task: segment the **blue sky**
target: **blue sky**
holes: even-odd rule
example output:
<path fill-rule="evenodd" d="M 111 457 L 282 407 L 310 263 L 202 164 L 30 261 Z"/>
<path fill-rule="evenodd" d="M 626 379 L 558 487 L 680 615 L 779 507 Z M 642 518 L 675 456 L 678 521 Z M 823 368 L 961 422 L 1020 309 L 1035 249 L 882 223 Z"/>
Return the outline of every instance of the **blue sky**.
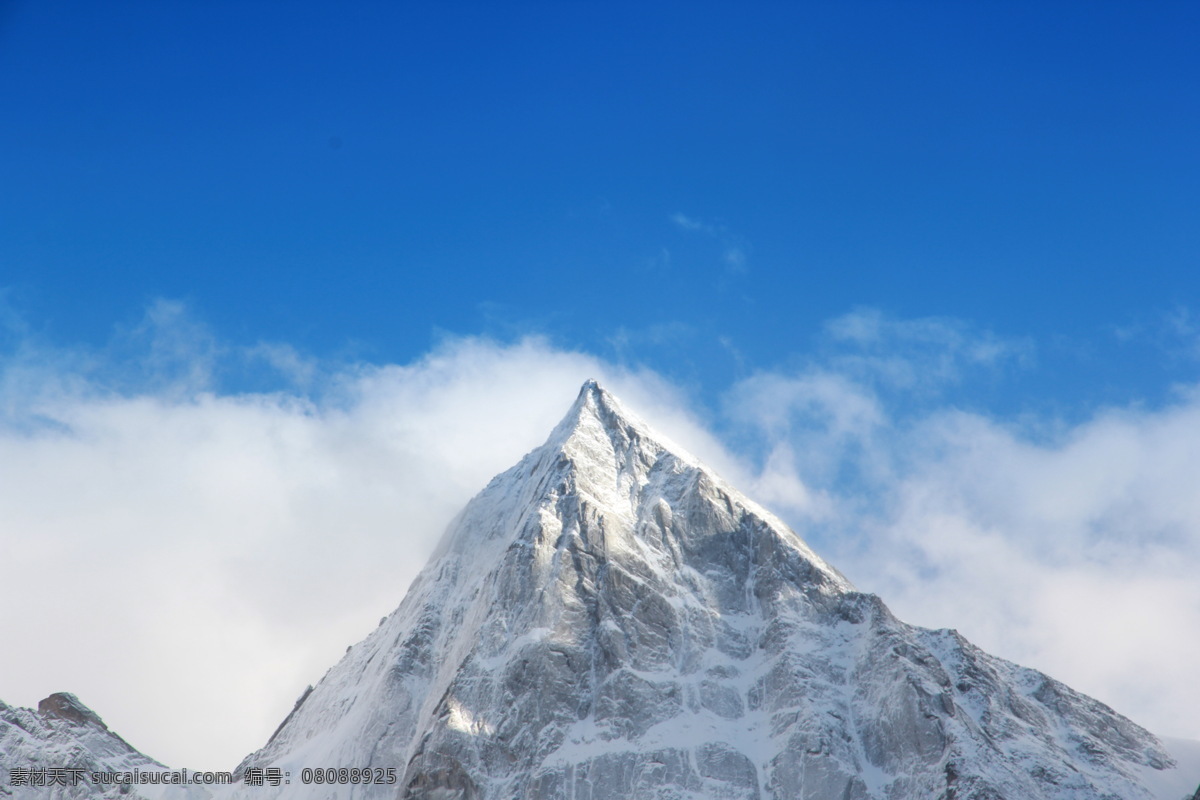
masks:
<path fill-rule="evenodd" d="M 1200 659 L 1200 506 L 1192 498 L 1200 468 L 1200 49 L 1200 12 L 1194 4 L 1072 3 L 345 3 L 9 3 L 0 6 L 0 516 L 0 557 L 23 560 L 30 579 L 0 586 L 0 609 L 17 607 L 49 568 L 70 576 L 77 593 L 19 617 L 0 614 L 0 639 L 22 641 L 52 627 L 71 633 L 0 677 L 0 699 L 29 706 L 52 691 L 75 690 L 135 745 L 170 763 L 225 768 L 266 739 L 300 691 L 396 603 L 447 519 L 479 486 L 545 437 L 584 378 L 598 376 L 632 407 L 780 513 L 837 566 L 914 623 L 955 627 L 989 650 L 1044 669 L 1166 734 L 1193 736 L 1200 691 L 1183 666 Z M 222 661 L 191 637 L 162 637 L 181 617 L 237 658 Z M 96 632 L 118 619 L 127 632 L 125 656 L 109 653 Z M 188 712 L 162 720 L 166 697 Z M 348 551 L 374 557 L 335 568 Z M 85 661 L 76 641 L 107 659 Z"/>
<path fill-rule="evenodd" d="M 238 341 L 285 341 L 314 354 L 404 362 L 426 351 L 441 333 L 546 334 L 565 345 L 650 364 L 711 393 L 747 371 L 781 365 L 811 347 L 825 320 L 863 305 L 903 318 L 947 316 L 1040 344 L 1037 382 L 1013 389 L 1084 403 L 1161 396 L 1163 359 L 1113 335 L 1116 329 L 1150 328 L 1195 302 L 1200 128 L 1196 9 L 1185 5 L 872 3 L 634 4 L 293 3 L 9 3 L 0 24 L 0 101 L 4 108 L 0 256 L 9 301 L 36 330 L 61 343 L 105 342 L 116 324 L 133 324 L 155 297 L 183 300 L 222 336 Z M 624 330 L 638 346 L 614 350 Z"/>

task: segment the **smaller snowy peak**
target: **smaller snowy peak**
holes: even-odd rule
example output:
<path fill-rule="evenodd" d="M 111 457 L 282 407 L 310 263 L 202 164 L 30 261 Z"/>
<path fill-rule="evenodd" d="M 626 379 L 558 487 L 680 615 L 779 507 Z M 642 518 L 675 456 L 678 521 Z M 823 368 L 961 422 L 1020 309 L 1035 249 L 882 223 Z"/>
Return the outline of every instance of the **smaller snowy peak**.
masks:
<path fill-rule="evenodd" d="M 100 717 L 71 693 L 54 693 L 39 702 L 37 710 L 10 706 L 0 701 L 0 797 L 24 798 L 84 799 L 133 798 L 142 796 L 118 785 L 93 783 L 92 776 L 96 773 L 121 773 L 130 771 L 157 772 L 167 769 L 164 765 L 136 750 L 106 725 Z M 64 786 L 42 786 L 34 776 L 72 770 L 82 779 Z"/>

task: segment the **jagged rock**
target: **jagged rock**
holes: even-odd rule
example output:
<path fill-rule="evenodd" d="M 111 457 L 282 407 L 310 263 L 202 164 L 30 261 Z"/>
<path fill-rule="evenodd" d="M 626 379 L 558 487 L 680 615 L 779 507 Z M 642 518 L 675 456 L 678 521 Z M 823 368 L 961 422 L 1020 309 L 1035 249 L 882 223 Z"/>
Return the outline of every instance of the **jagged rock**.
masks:
<path fill-rule="evenodd" d="M 64 719 L 82 725 L 90 725 L 106 731 L 107 727 L 95 713 L 81 703 L 76 696 L 70 693 L 55 693 L 38 702 L 38 712 L 44 716 Z"/>

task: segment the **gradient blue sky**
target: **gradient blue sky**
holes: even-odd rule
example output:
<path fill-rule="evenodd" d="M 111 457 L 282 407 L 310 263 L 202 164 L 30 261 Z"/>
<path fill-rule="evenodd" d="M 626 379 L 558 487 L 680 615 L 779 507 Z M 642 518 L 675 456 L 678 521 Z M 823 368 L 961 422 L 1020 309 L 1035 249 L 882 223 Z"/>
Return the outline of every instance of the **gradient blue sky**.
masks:
<path fill-rule="evenodd" d="M 404 362 L 426 352 L 441 334 L 547 334 L 560 344 L 652 366 L 711 394 L 738 376 L 786 363 L 811 347 L 825 320 L 864 305 L 900 318 L 954 317 L 1006 337 L 1033 337 L 1039 368 L 985 401 L 1014 406 L 1049 399 L 1071 405 L 1161 397 L 1164 369 L 1192 378 L 1195 361 L 1162 356 L 1162 337 L 1186 328 L 1200 285 L 1200 97 L 1200 12 L 1194 4 L 1074 3 L 361 3 L 6 2 L 0 10 L 0 277 L 8 305 L 36 332 L 57 343 L 106 342 L 118 324 L 133 325 L 154 298 L 180 300 L 228 340 L 285 341 L 308 353 Z"/>
<path fill-rule="evenodd" d="M 1200 5 L 1161 3 L 843 3 L 71 2 L 0 0 L 0 563 L 21 564 L 0 582 L 0 641 L 23 643 L 0 667 L 0 700 L 29 707 L 52 691 L 75 691 L 134 745 L 171 764 L 226 769 L 267 738 L 301 692 L 398 602 L 448 519 L 490 478 L 542 440 L 589 376 L 785 519 L 864 590 L 879 592 L 906 621 L 956 629 L 989 651 L 1045 670 L 1162 733 L 1199 739 L 1200 582 Z"/>

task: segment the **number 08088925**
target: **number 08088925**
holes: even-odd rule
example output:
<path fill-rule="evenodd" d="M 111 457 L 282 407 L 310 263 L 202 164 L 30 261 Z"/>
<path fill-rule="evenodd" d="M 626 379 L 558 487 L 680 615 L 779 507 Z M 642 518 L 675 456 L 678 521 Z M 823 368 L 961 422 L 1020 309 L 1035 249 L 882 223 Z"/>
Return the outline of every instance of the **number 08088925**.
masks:
<path fill-rule="evenodd" d="M 396 768 L 303 768 L 300 776 L 302 784 L 395 784 L 397 781 Z"/>

